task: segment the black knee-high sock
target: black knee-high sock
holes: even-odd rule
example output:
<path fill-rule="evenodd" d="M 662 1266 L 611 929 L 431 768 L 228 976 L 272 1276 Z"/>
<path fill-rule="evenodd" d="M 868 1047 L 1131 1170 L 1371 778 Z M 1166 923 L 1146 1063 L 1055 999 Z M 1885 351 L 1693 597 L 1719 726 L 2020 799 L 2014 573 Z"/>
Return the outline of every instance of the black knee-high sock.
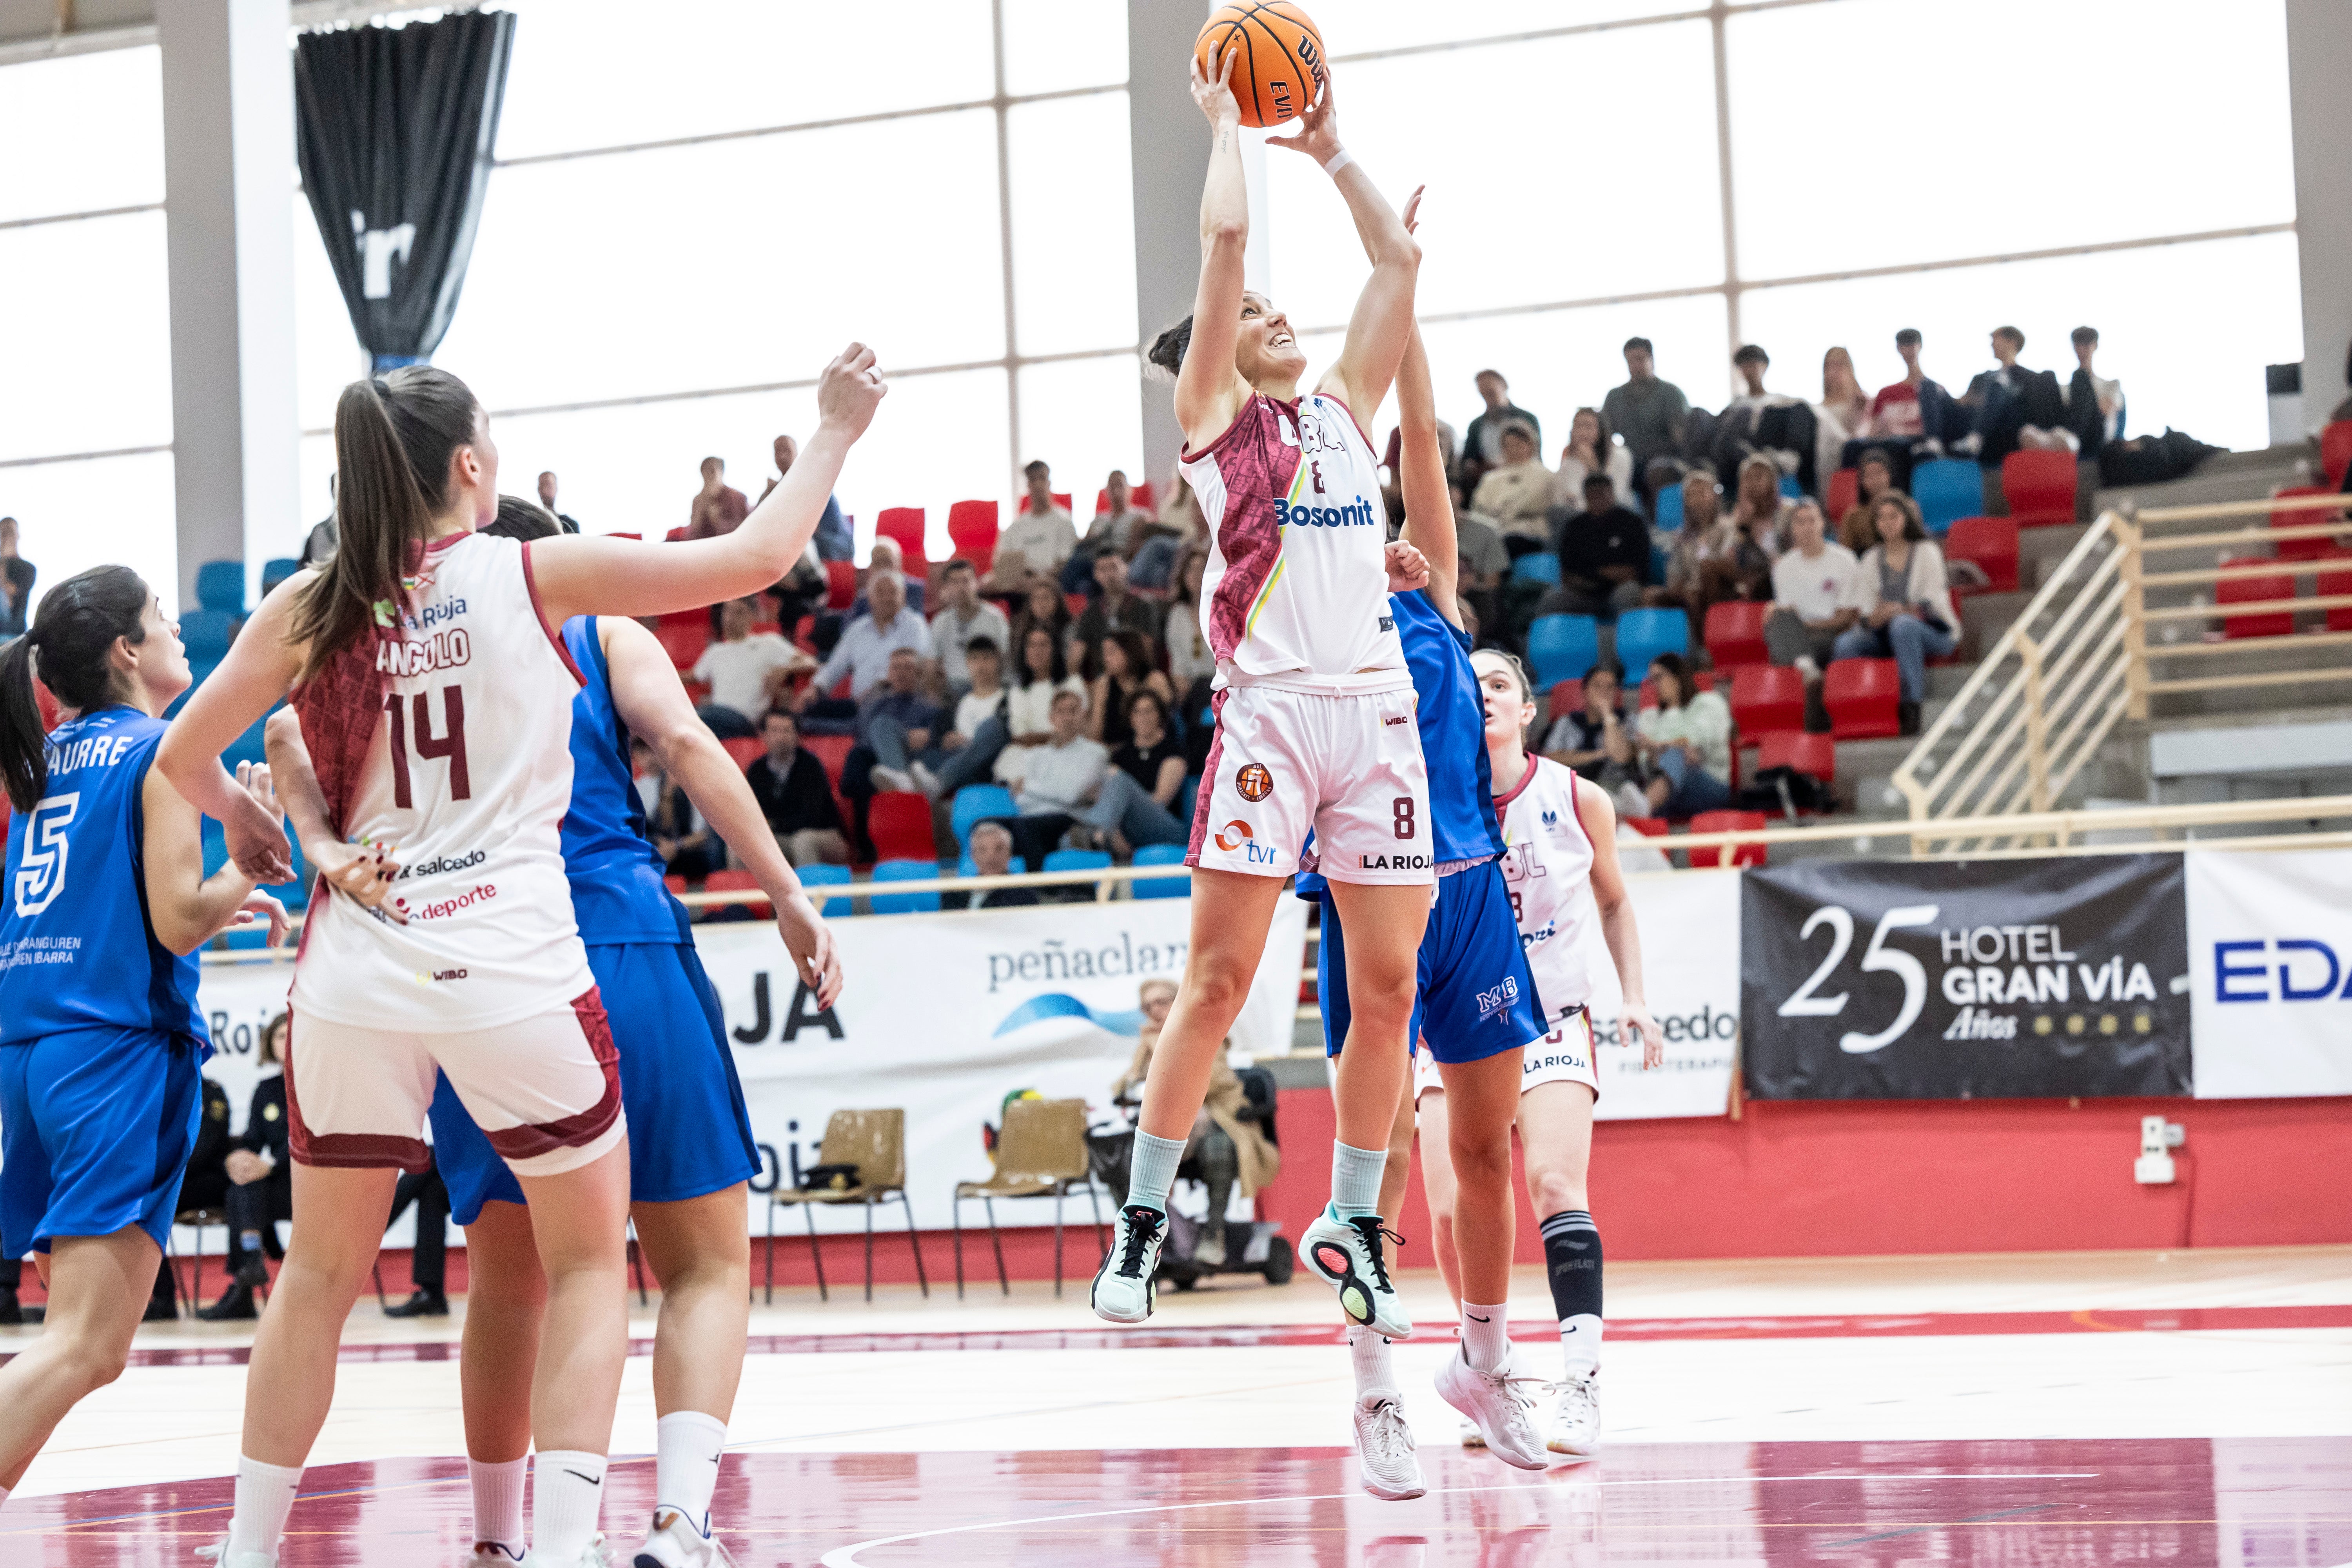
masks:
<path fill-rule="evenodd" d="M 1541 1224 L 1549 1279 L 1570 1375 L 1589 1375 L 1597 1370 L 1602 1331 L 1602 1252 L 1601 1237 L 1588 1210 L 1569 1210 L 1547 1217 Z"/>

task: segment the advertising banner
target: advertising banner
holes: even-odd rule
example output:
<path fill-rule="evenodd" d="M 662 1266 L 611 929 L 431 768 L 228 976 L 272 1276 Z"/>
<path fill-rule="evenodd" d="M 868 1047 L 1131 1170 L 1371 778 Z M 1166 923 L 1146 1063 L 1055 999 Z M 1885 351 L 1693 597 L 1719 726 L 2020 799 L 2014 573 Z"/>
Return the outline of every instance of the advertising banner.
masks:
<path fill-rule="evenodd" d="M 2188 904 L 2196 1094 L 2200 1099 L 2352 1095 L 2352 849 L 2285 853 L 2200 851 L 2188 857 Z"/>
<path fill-rule="evenodd" d="M 836 1109 L 901 1108 L 906 1111 L 907 1184 L 919 1228 L 947 1228 L 953 1184 L 990 1174 L 981 1127 L 999 1121 L 1002 1099 L 1016 1089 L 1084 1100 L 1108 1117 L 1113 1081 L 1126 1070 L 1135 1050 L 1141 981 L 1181 977 L 1189 942 L 1190 900 L 1172 898 L 935 914 L 860 917 L 833 922 L 847 983 L 836 1007 L 824 1012 L 800 984 L 773 925 L 760 921 L 697 926 L 697 946 L 720 998 L 755 1136 L 767 1157 L 761 1192 L 815 1164 L 827 1117 Z M 219 1046 L 208 1073 L 225 1086 L 240 1125 L 257 1070 L 252 1055 L 263 1025 L 285 1005 L 290 963 L 206 965 L 200 996 Z M 1252 994 L 1233 1031 L 1235 1062 L 1289 1050 L 1304 951 L 1306 905 L 1283 898 Z M 1051 1223 L 1051 1204 L 999 1203 L 1001 1224 Z M 864 1212 L 816 1205 L 820 1230 L 861 1230 Z M 753 1194 L 753 1230 L 766 1227 L 764 1198 Z M 877 1226 L 903 1226 L 897 1205 L 876 1215 Z M 1081 1198 L 1074 1216 L 1092 1219 Z"/>
<path fill-rule="evenodd" d="M 1598 939 L 1590 948 L 1594 981 L 1592 1013 L 1601 1093 L 1595 1118 L 1615 1120 L 1725 1115 L 1738 1051 L 1739 875 L 1727 869 L 1636 873 L 1625 879 L 1642 937 L 1646 999 L 1666 1041 L 1662 1067 L 1643 1072 L 1639 1049 L 1623 1043 L 1618 1022 L 1622 995 L 1613 963 Z"/>
<path fill-rule="evenodd" d="M 2190 1091 L 2189 964 L 2182 857 L 2151 854 L 1968 862 L 1814 861 L 1748 871 L 1744 878 L 1741 931 L 1742 1005 L 1748 1093 L 1761 1099 L 1867 1099 L 2183 1095 Z"/>

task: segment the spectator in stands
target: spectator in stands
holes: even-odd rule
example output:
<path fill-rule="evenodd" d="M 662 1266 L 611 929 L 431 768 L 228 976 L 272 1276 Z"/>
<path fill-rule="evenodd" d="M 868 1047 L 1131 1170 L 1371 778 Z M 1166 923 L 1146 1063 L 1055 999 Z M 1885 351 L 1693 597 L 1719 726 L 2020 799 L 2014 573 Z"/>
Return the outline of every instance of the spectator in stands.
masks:
<path fill-rule="evenodd" d="M 1015 648 L 1023 644 L 1031 626 L 1043 626 L 1052 634 L 1057 647 L 1066 647 L 1070 643 L 1074 618 L 1068 607 L 1067 600 L 1055 583 L 1038 578 L 1030 584 L 1024 595 L 1021 610 L 1013 619 L 1012 635 Z"/>
<path fill-rule="evenodd" d="M 1902 492 L 1895 479 L 1895 460 L 1884 447 L 1873 447 L 1862 453 L 1857 467 L 1857 499 L 1839 522 L 1839 535 L 1843 543 L 1857 557 L 1871 547 L 1877 536 L 1871 520 L 1874 501 L 1883 495 Z"/>
<path fill-rule="evenodd" d="M 974 637 L 963 651 L 970 681 L 956 692 L 950 729 L 929 752 L 910 762 L 908 771 L 918 789 L 932 799 L 951 798 L 965 785 L 984 781 L 1010 738 L 1007 724 L 1008 691 L 1003 681 L 1003 654 L 999 646 L 984 636 Z"/>
<path fill-rule="evenodd" d="M 1012 826 L 1017 849 L 1032 867 L 1042 866 L 1044 856 L 1060 844 L 1087 803 L 1094 799 L 1109 763 L 1108 749 L 1085 735 L 1087 700 L 1082 693 L 1065 689 L 1054 692 L 1050 711 L 1050 731 L 1043 742 L 1030 748 L 1015 798 L 1022 815 Z"/>
<path fill-rule="evenodd" d="M 1151 641 L 1132 631 L 1119 630 L 1107 635 L 1098 645 L 1097 655 L 1097 672 L 1089 682 L 1088 735 L 1108 747 L 1116 748 L 1128 739 L 1127 710 L 1135 692 L 1150 689 L 1160 700 L 1163 714 L 1175 699 L 1169 679 L 1155 667 Z"/>
<path fill-rule="evenodd" d="M 12 638 L 24 634 L 27 626 L 31 594 L 37 570 L 20 555 L 18 522 L 14 517 L 0 517 L 0 638 Z"/>
<path fill-rule="evenodd" d="M 1456 471 L 1462 482 L 1475 490 L 1487 470 L 1514 459 L 1506 451 L 1503 439 L 1506 429 L 1514 421 L 1527 426 L 1533 452 L 1539 453 L 1541 445 L 1540 421 L 1535 415 L 1517 407 L 1509 401 L 1507 382 L 1499 371 L 1487 370 L 1478 373 L 1475 382 L 1485 407 L 1467 427 Z"/>
<path fill-rule="evenodd" d="M 1130 582 L 1135 588 L 1155 594 L 1168 590 L 1182 554 L 1195 543 L 1205 543 L 1206 528 L 1196 497 L 1180 470 L 1172 474 L 1158 522 L 1141 531 L 1144 536 L 1130 563 Z"/>
<path fill-rule="evenodd" d="M 709 686 L 709 697 L 697 710 L 714 733 L 722 737 L 748 737 L 757 734 L 757 717 L 784 699 L 784 683 L 790 675 L 810 668 L 815 662 L 774 631 L 753 631 L 758 608 L 752 599 L 745 598 L 727 602 L 722 607 L 719 640 L 707 645 L 689 672 L 693 679 Z"/>
<path fill-rule="evenodd" d="M 647 834 L 668 873 L 685 880 L 689 886 L 699 887 L 711 870 L 723 865 L 724 849 L 683 789 L 669 773 L 657 769 L 654 774 L 656 792 L 654 803 L 647 815 Z"/>
<path fill-rule="evenodd" d="M 1704 626 L 1706 610 L 1719 601 L 1751 596 L 1769 577 L 1769 561 L 1723 513 L 1714 475 L 1700 468 L 1683 481 L 1685 520 L 1670 551 L 1667 579 L 1662 592 L 1649 596 L 1660 604 L 1685 607 L 1695 626 Z"/>
<path fill-rule="evenodd" d="M 814 533 L 813 546 L 820 562 L 852 561 L 854 552 L 854 531 L 838 507 L 837 499 L 830 495 Z M 795 438 L 787 434 L 776 437 L 772 449 L 777 474 L 768 479 L 761 500 L 776 488 L 797 457 Z"/>
<path fill-rule="evenodd" d="M 1657 696 L 1657 707 L 1643 709 L 1636 721 L 1635 748 L 1657 772 L 1645 789 L 1649 816 L 1678 819 L 1726 806 L 1729 802 L 1731 716 L 1725 698 L 1711 690 L 1697 690 L 1685 660 L 1679 654 L 1662 654 L 1651 664 L 1649 677 Z"/>
<path fill-rule="evenodd" d="M 1616 496 L 1628 499 L 1634 494 L 1633 458 L 1628 448 L 1615 442 L 1607 422 L 1596 409 L 1580 406 L 1573 415 L 1568 443 L 1562 449 L 1552 486 L 1554 503 L 1573 508 L 1581 504 L 1585 477 L 1597 471 L 1612 479 Z"/>
<path fill-rule="evenodd" d="M 1009 593 L 1021 591 L 1033 573 L 1055 581 L 1077 545 L 1077 538 L 1070 513 L 1053 498 L 1049 465 L 1035 459 L 1024 468 L 1028 489 L 1022 510 L 1010 526 L 1001 531 L 990 576 L 991 589 Z"/>
<path fill-rule="evenodd" d="M 809 683 L 791 698 L 791 705 L 810 732 L 851 732 L 851 727 L 842 721 L 856 719 L 860 700 L 887 681 L 894 655 L 904 649 L 928 659 L 930 650 L 930 630 L 919 616 L 906 607 L 904 578 L 892 570 L 871 572 L 866 585 L 872 614 L 849 622 L 834 649 Z M 836 699 L 828 694 L 845 674 L 850 679 L 851 699 Z M 825 731 L 811 728 L 813 720 L 831 727 Z"/>
<path fill-rule="evenodd" d="M 1122 470 L 1111 470 L 1106 480 L 1107 508 L 1097 514 L 1083 542 L 1094 546 L 1096 554 L 1108 549 L 1125 560 L 1130 560 L 1144 541 L 1144 531 L 1156 523 L 1150 509 L 1137 505 L 1129 480 Z"/>
<path fill-rule="evenodd" d="M 1960 620 L 1949 590 L 1942 551 L 1927 534 L 1918 506 L 1896 491 L 1878 499 L 1871 513 L 1879 539 L 1859 562 L 1847 603 L 1858 613 L 1858 622 L 1836 637 L 1834 658 L 1895 658 L 1902 682 L 1899 712 L 1902 734 L 1916 735 L 1926 690 L 1926 660 L 1948 655 L 1956 646 Z"/>
<path fill-rule="evenodd" d="M 1115 552 L 1106 551 L 1095 558 L 1092 574 L 1097 593 L 1079 616 L 1070 635 L 1087 647 L 1090 657 L 1106 637 L 1118 631 L 1133 632 L 1149 643 L 1156 642 L 1160 628 L 1160 605 L 1130 592 L 1126 561 Z"/>
<path fill-rule="evenodd" d="M 1584 510 L 1570 514 L 1565 508 L 1553 508 L 1553 542 L 1559 563 L 1559 583 L 1540 603 L 1538 613 L 1589 615 L 1613 620 L 1618 612 L 1639 605 L 1650 574 L 1651 542 L 1649 529 L 1638 512 L 1616 503 L 1613 483 L 1605 472 L 1590 472 L 1583 480 Z"/>
<path fill-rule="evenodd" d="M 336 507 L 337 477 L 331 473 L 328 476 L 331 505 L 329 515 L 310 531 L 299 559 L 302 566 L 320 564 L 336 552 L 339 534 Z"/>
<path fill-rule="evenodd" d="M 965 660 L 966 649 L 975 638 L 987 638 L 998 651 L 1009 644 L 1011 630 L 1005 615 L 998 606 L 978 597 L 978 577 L 969 560 L 953 559 L 941 569 L 940 586 L 943 606 L 930 618 L 931 659 L 950 686 L 963 686 L 971 681 Z"/>
<path fill-rule="evenodd" d="M 1729 521 L 1768 562 L 1778 555 L 1785 539 L 1785 523 L 1792 504 L 1780 489 L 1780 470 L 1771 457 L 1757 452 L 1743 459 L 1738 469 L 1738 489 Z"/>
<path fill-rule="evenodd" d="M 1498 530 L 1487 520 L 1470 511 L 1458 486 L 1451 487 L 1455 513 L 1458 572 L 1456 589 L 1459 600 L 1472 605 L 1481 620 L 1500 622 L 1498 592 L 1514 562 Z"/>
<path fill-rule="evenodd" d="M 869 585 L 875 574 L 887 572 L 898 574 L 907 606 L 919 617 L 925 614 L 926 584 L 908 573 L 900 546 L 894 539 L 877 536 L 872 544 L 866 575 Z M 852 620 L 872 613 L 868 594 L 862 589 L 855 598 L 847 619 Z"/>
<path fill-rule="evenodd" d="M 1200 619 L 1199 597 L 1207 558 L 1206 547 L 1195 546 L 1182 557 L 1163 626 L 1163 638 L 1168 658 L 1168 675 L 1181 712 L 1195 718 L 1208 701 L 1216 664 Z M 1196 731 L 1205 728 L 1187 719 L 1188 753 Z"/>
<path fill-rule="evenodd" d="M 1610 428 L 1622 437 L 1644 498 L 1652 493 L 1649 466 L 1655 459 L 1675 458 L 1679 451 L 1690 405 L 1680 388 L 1654 375 L 1653 345 L 1645 337 L 1633 337 L 1624 343 L 1623 353 L 1629 374 L 1628 382 L 1609 391 L 1600 413 Z"/>
<path fill-rule="evenodd" d="M 2079 363 L 2068 384 L 2066 395 L 2066 425 L 2080 458 L 2092 460 L 2105 443 L 2122 438 L 2126 414 L 2124 395 L 2118 381 L 2099 376 L 2092 365 L 2100 341 L 2096 329 L 2085 325 L 2075 329 L 2070 337 Z"/>
<path fill-rule="evenodd" d="M 1770 360 L 1762 346 L 1749 342 L 1737 350 L 1733 361 L 1745 387 L 1718 415 L 1709 451 L 1718 474 L 1735 473 L 1751 455 L 1769 458 L 1779 473 L 1796 477 L 1801 488 L 1813 488 L 1814 420 L 1810 407 L 1799 398 L 1768 390 L 1764 380 Z"/>
<path fill-rule="evenodd" d="M 1878 390 L 1873 399 L 1866 426 L 1844 447 L 1842 466 L 1858 466 L 1866 445 L 1879 447 L 1887 457 L 1895 487 L 1907 489 L 1911 469 L 1917 458 L 1941 456 L 1945 444 L 1966 435 L 1969 413 L 1941 385 L 1927 376 L 1920 363 L 1924 339 L 1916 328 L 1904 328 L 1895 334 L 1895 347 L 1906 366 L 1905 377 Z"/>
<path fill-rule="evenodd" d="M 830 584 L 824 565 L 812 542 L 788 574 L 767 592 L 776 605 L 775 618 L 786 637 L 794 638 L 803 617 L 816 616 L 822 618 L 830 595 Z M 837 623 L 833 634 L 837 637 Z"/>
<path fill-rule="evenodd" d="M 1791 546 L 1775 561 L 1772 572 L 1772 606 L 1764 628 L 1770 662 L 1800 670 L 1809 686 L 1809 709 L 1825 667 L 1833 658 L 1836 637 L 1853 625 L 1858 614 L 1852 602 L 1857 559 L 1843 544 L 1826 539 L 1825 521 L 1818 505 L 1809 498 L 1795 504 L 1790 521 Z"/>
<path fill-rule="evenodd" d="M 2026 341 L 2023 332 L 2012 325 L 1995 328 L 1990 340 L 1997 368 L 1977 374 L 1959 401 L 1969 416 L 1969 433 L 1953 449 L 1975 457 L 1981 469 L 1985 515 L 2007 515 L 1999 478 L 2001 461 L 2029 439 L 2035 447 L 2057 438 L 2054 433 L 2064 424 L 2064 398 L 2053 373 L 2031 371 L 2017 363 Z"/>
<path fill-rule="evenodd" d="M 1541 464 L 1536 433 L 1527 421 L 1515 419 L 1502 425 L 1498 437 L 1499 459 L 1486 466 L 1472 499 L 1471 510 L 1494 521 L 1512 556 L 1537 552 L 1548 547 L 1549 533 L 1546 517 L 1552 505 L 1553 474 Z"/>
<path fill-rule="evenodd" d="M 1868 427 L 1872 399 L 1860 387 L 1848 349 L 1834 345 L 1825 353 L 1822 369 L 1823 393 L 1822 401 L 1811 408 L 1816 425 L 1813 493 L 1826 495 L 1832 474 L 1845 465 L 1846 447 Z"/>
<path fill-rule="evenodd" d="M 1558 714 L 1538 749 L 1549 757 L 1598 783 L 1610 755 L 1610 731 L 1622 727 L 1622 682 L 1615 664 L 1603 660 L 1587 670 L 1580 682 L 1580 705 Z"/>
<path fill-rule="evenodd" d="M 291 1219 L 289 1122 L 282 1068 L 289 1015 L 280 1012 L 264 1026 L 255 1058 L 260 1072 L 254 1088 L 243 1132 L 227 1141 L 222 1158 L 220 1196 L 229 1238 L 226 1264 L 231 1281 L 218 1302 L 196 1311 L 197 1318 L 214 1321 L 249 1320 L 258 1317 L 254 1293 L 268 1282 L 265 1258 L 284 1256 L 275 1225 Z M 184 1190 L 181 1208 L 212 1205 L 192 1202 Z"/>
<path fill-rule="evenodd" d="M 849 849 L 838 804 L 820 760 L 799 745 L 798 721 L 788 710 L 771 710 L 762 721 L 762 738 L 767 750 L 746 768 L 747 781 L 780 849 L 793 866 L 849 863 Z"/>
<path fill-rule="evenodd" d="M 558 476 L 551 470 L 540 472 L 537 478 L 537 489 L 541 507 L 557 519 L 564 532 L 576 534 L 582 531 L 576 520 L 558 510 L 557 500 Z"/>
<path fill-rule="evenodd" d="M 687 539 L 709 539 L 731 532 L 749 514 L 750 503 L 742 492 L 724 484 L 724 460 L 713 455 L 701 462 L 702 485 L 691 502 Z"/>
<path fill-rule="evenodd" d="M 1186 773 L 1185 750 L 1171 730 L 1167 706 L 1159 691 L 1140 686 L 1127 693 L 1121 724 L 1127 734 L 1110 752 L 1109 765 L 1092 800 L 1076 816 L 1085 828 L 1105 836 L 1113 853 L 1125 858 L 1141 845 L 1186 843 L 1190 826 L 1179 814 L 1179 802 Z"/>
<path fill-rule="evenodd" d="M 843 792 L 854 799 L 883 790 L 912 794 L 917 788 L 908 767 L 913 756 L 928 751 L 938 730 L 940 710 L 924 692 L 926 663 L 923 654 L 903 647 L 891 652 L 884 684 L 860 700 L 856 731 L 858 741 L 844 767 Z"/>
<path fill-rule="evenodd" d="M 1013 836 L 1003 821 L 993 819 L 976 824 L 970 836 L 968 848 L 976 876 L 1004 876 L 1021 868 L 1013 866 Z M 976 894 L 952 891 L 942 896 L 943 909 L 991 909 L 1034 906 L 1041 902 L 1036 889 L 1031 887 L 995 888 Z"/>
<path fill-rule="evenodd" d="M 1087 695 L 1083 679 L 1068 671 L 1062 641 L 1045 626 L 1033 623 L 1022 632 L 1020 667 L 1008 696 L 1005 723 L 1010 742 L 997 759 L 993 771 L 1000 781 L 1018 789 L 1032 752 L 1052 740 L 1052 703 L 1064 691 L 1077 697 L 1082 710 Z"/>
<path fill-rule="evenodd" d="M 1401 461 L 1402 447 L 1402 427 L 1393 426 L 1380 464 L 1384 475 L 1381 490 L 1391 523 L 1401 525 L 1403 514 L 1402 500 L 1396 479 Z M 1442 418 L 1435 423 L 1444 470 L 1451 477 L 1458 471 L 1459 439 L 1454 428 Z M 1457 518 L 1466 514 L 1466 507 L 1456 505 Z"/>

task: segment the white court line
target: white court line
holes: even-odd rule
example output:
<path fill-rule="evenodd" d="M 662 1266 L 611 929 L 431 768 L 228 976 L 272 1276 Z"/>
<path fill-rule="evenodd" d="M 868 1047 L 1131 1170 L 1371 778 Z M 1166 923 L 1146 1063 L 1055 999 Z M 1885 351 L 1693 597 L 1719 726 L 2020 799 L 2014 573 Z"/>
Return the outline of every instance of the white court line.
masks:
<path fill-rule="evenodd" d="M 1345 1493 L 1288 1495 L 1136 1507 L 1021 1518 L 941 1528 L 872 1539 L 828 1551 L 821 1560 L 823 1568 L 866 1568 L 857 1558 L 864 1550 L 921 1539 L 1013 1528 L 1025 1525 L 1203 1509 L 1348 1500 L 1370 1494 L 1354 1489 Z M 1949 1480 L 2098 1479 L 2102 1472 L 1956 1473 L 1944 1471 L 1912 1473 L 1812 1474 L 1790 1476 L 1756 1476 L 1741 1478 L 1753 1482 L 1923 1479 Z M 1625 1488 L 1691 1484 L 1716 1484 L 1721 1477 L 1691 1477 L 1591 1482 L 1591 1486 Z M 1507 1485 L 1431 1489 L 1427 1496 L 1455 1495 L 1499 1490 L 1526 1490 L 1533 1483 L 1522 1481 Z M 1571 1464 L 1548 1468 L 1564 1472 L 1577 1468 Z"/>

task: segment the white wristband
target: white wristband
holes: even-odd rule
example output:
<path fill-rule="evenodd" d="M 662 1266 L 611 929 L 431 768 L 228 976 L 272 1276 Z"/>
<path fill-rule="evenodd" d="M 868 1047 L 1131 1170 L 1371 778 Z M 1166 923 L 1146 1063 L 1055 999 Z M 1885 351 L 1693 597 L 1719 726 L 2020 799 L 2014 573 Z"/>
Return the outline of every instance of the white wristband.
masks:
<path fill-rule="evenodd" d="M 1328 175 L 1336 176 L 1346 166 L 1354 161 L 1351 154 L 1343 148 L 1322 165 Z"/>

